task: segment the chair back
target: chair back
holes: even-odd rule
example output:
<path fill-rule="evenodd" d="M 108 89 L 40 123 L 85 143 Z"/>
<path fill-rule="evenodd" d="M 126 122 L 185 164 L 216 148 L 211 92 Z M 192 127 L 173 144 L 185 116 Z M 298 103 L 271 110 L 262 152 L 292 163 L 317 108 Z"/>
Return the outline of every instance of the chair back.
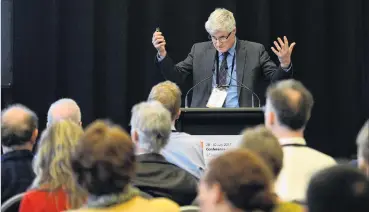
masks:
<path fill-rule="evenodd" d="M 16 195 L 12 197 L 6 201 L 1 205 L 1 212 L 11 212 L 15 211 L 18 212 L 18 210 L 20 203 L 22 199 L 25 194 L 25 192 Z"/>

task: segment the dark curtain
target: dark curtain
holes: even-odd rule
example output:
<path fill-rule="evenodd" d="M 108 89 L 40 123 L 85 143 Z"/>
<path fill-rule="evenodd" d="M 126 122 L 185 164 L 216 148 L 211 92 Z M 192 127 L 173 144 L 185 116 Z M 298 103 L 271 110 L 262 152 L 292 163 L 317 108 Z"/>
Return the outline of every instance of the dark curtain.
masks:
<path fill-rule="evenodd" d="M 49 104 L 62 97 L 74 98 L 81 106 L 84 126 L 97 118 L 109 118 L 125 127 L 128 126 L 131 106 L 146 99 L 151 87 L 164 79 L 154 65 L 155 50 L 151 43 L 152 34 L 158 26 L 166 37 L 168 52 L 176 62 L 185 58 L 194 42 L 208 40 L 204 25 L 210 13 L 217 7 L 224 7 L 234 12 L 237 24 L 237 38 L 259 42 L 265 45 L 274 60 L 278 61 L 270 50 L 273 40 L 284 35 L 297 43 L 292 58 L 295 71 L 295 78 L 302 81 L 312 92 L 316 102 L 306 134 L 309 145 L 334 156 L 350 156 L 355 153 L 355 138 L 369 111 L 369 5 L 368 0 L 338 1 L 316 0 L 303 1 L 283 0 L 274 1 L 268 0 L 217 0 L 207 1 L 189 0 L 185 1 L 143 0 L 126 1 L 120 0 L 20 0 L 14 1 L 13 16 L 13 62 L 14 72 L 13 101 L 25 104 L 37 112 L 40 117 L 40 125 L 44 127 Z M 184 94 L 191 85 L 191 79 L 182 87 Z"/>

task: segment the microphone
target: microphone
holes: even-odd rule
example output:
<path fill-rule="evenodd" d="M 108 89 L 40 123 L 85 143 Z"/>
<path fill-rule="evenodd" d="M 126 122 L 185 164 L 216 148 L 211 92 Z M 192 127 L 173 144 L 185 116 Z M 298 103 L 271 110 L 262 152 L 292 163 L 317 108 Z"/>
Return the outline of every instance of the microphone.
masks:
<path fill-rule="evenodd" d="M 239 87 L 244 88 L 251 92 L 252 94 L 252 106 L 254 109 L 254 94 L 256 98 L 257 98 L 258 102 L 258 107 L 261 107 L 261 104 L 259 96 L 251 89 L 249 88 L 241 82 L 240 81 L 233 78 L 232 75 L 229 74 L 227 70 L 227 73 L 230 78 L 230 80 L 232 80 L 236 81 L 239 85 L 236 85 L 236 87 Z M 226 86 L 224 87 L 228 87 L 230 86 Z"/>
<path fill-rule="evenodd" d="M 190 92 L 191 91 L 200 84 L 208 80 L 213 77 L 214 73 L 214 68 L 213 66 L 212 73 L 209 77 L 207 77 L 197 83 L 192 87 L 188 90 L 185 96 L 185 108 L 188 108 L 188 96 Z"/>

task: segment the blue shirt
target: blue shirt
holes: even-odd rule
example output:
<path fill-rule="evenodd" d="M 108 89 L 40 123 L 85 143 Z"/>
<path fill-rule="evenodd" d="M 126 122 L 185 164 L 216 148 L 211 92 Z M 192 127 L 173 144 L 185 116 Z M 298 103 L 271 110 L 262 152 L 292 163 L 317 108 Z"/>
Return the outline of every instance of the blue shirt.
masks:
<path fill-rule="evenodd" d="M 237 85 L 236 62 L 236 58 L 234 59 L 234 63 L 233 72 L 232 69 L 232 65 L 233 59 L 236 55 L 235 54 L 236 50 L 235 49 L 237 41 L 235 40 L 233 47 L 228 50 L 229 56 L 228 54 L 227 61 L 228 68 L 227 81 L 227 86 L 230 82 L 230 86 L 227 90 L 227 94 L 225 102 L 224 107 L 229 108 L 235 108 L 239 107 L 238 95 L 237 90 Z M 220 67 L 222 62 L 225 56 L 221 53 L 219 53 L 219 62 L 218 67 Z M 212 88 L 216 87 L 216 74 L 215 73 L 213 77 Z"/>

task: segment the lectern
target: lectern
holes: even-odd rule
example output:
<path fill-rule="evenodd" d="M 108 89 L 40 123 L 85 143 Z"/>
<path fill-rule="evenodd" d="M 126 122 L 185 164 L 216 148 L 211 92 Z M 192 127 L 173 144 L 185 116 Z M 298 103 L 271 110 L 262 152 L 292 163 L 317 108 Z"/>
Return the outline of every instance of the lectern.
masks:
<path fill-rule="evenodd" d="M 239 135 L 241 131 L 247 127 L 249 127 L 264 123 L 264 116 L 262 108 L 217 108 L 213 109 L 207 108 L 181 108 L 181 115 L 176 124 L 177 130 L 191 134 L 196 135 Z"/>

